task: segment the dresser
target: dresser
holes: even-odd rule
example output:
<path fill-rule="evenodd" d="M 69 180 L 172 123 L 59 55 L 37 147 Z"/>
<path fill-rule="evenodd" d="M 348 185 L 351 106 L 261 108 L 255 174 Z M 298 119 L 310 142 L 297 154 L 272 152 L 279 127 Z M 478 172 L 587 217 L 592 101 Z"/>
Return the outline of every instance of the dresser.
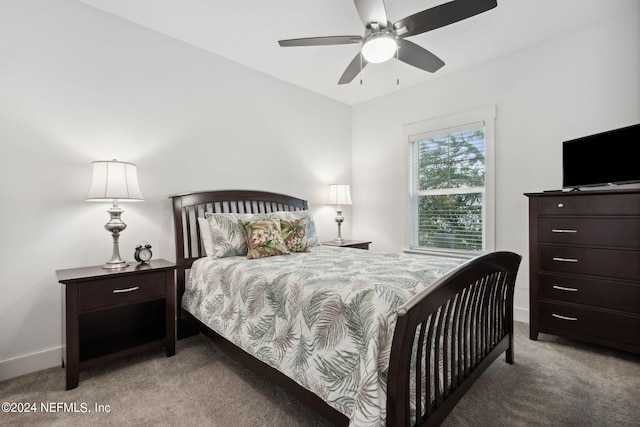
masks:
<path fill-rule="evenodd" d="M 530 310 L 530 338 L 535 341 L 541 332 L 594 343 L 640 354 L 640 189 L 613 190 L 529 193 L 525 194 L 529 199 Z"/>

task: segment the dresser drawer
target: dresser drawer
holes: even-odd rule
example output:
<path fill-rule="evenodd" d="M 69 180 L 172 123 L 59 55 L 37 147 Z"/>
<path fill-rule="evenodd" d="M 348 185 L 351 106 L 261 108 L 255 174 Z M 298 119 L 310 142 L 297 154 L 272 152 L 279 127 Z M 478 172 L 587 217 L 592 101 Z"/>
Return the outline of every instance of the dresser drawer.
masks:
<path fill-rule="evenodd" d="M 571 276 L 540 273 L 538 279 L 538 297 L 543 298 L 601 307 L 630 312 L 640 315 L 640 284 L 627 283 L 604 280 L 582 278 Z"/>
<path fill-rule="evenodd" d="M 598 195 L 592 194 L 583 196 L 579 195 L 569 196 L 562 196 L 540 197 L 538 203 L 538 214 L 543 215 L 640 215 L 640 194 L 602 194 Z"/>
<path fill-rule="evenodd" d="M 640 249 L 640 220 L 633 218 L 571 218 L 556 217 L 552 218 L 539 218 L 538 237 L 541 243 L 551 243 L 584 245 L 604 247 L 629 248 Z"/>
<path fill-rule="evenodd" d="M 640 281 L 640 252 L 628 250 L 615 250 L 550 246 L 539 246 L 539 269 L 548 272 L 569 273 L 627 280 Z"/>
<path fill-rule="evenodd" d="M 541 329 L 560 334 L 564 331 L 596 337 L 640 346 L 640 316 L 619 314 L 602 310 L 594 310 L 583 307 L 543 302 L 539 302 L 539 324 Z"/>
<path fill-rule="evenodd" d="M 138 274 L 134 276 L 128 276 L 99 280 L 83 284 L 79 289 L 79 307 L 81 311 L 112 306 L 163 297 L 165 294 L 165 282 L 166 274 L 162 272 L 145 274 Z"/>

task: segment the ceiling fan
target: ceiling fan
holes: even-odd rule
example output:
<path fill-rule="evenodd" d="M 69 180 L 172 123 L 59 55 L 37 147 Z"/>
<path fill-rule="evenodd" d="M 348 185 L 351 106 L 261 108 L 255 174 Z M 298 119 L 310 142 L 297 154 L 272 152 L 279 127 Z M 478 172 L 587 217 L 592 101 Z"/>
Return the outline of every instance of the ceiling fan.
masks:
<path fill-rule="evenodd" d="M 497 0 L 454 0 L 417 13 L 391 24 L 388 20 L 383 0 L 353 0 L 358 14 L 365 27 L 364 35 L 318 37 L 280 40 L 279 45 L 283 47 L 336 45 L 362 43 L 362 49 L 346 68 L 338 83 L 340 85 L 350 83 L 368 63 L 381 63 L 396 56 L 398 60 L 428 72 L 435 72 L 445 64 L 442 60 L 432 53 L 414 43 L 410 42 L 405 38 L 427 32 L 460 21 L 489 10 L 497 6 Z"/>

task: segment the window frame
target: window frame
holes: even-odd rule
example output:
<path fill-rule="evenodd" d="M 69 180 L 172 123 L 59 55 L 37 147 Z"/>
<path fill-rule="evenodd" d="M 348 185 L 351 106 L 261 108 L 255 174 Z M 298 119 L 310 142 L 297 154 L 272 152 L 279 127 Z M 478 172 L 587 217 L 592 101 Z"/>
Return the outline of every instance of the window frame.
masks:
<path fill-rule="evenodd" d="M 489 106 L 464 112 L 451 114 L 444 116 L 408 124 L 403 127 L 403 136 L 404 186 L 402 207 L 403 211 L 403 246 L 405 252 L 419 253 L 472 258 L 486 252 L 495 251 L 495 128 L 496 106 Z M 412 247 L 412 225 L 413 183 L 413 163 L 412 142 L 418 136 L 424 134 L 434 134 L 442 130 L 458 128 L 480 122 L 484 123 L 485 153 L 485 172 L 483 233 L 484 251 L 469 251 L 441 248 L 418 248 Z"/>

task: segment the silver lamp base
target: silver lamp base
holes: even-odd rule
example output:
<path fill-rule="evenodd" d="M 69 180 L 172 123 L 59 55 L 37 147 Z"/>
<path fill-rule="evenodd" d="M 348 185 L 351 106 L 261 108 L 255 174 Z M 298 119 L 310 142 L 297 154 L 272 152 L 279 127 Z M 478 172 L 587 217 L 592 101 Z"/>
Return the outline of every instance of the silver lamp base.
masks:
<path fill-rule="evenodd" d="M 111 259 L 101 267 L 104 269 L 119 269 L 127 267 L 129 264 L 119 256 L 119 238 L 120 232 L 126 228 L 126 224 L 120 218 L 123 211 L 118 205 L 117 200 L 114 200 L 113 205 L 108 211 L 111 217 L 110 221 L 105 226 L 106 230 L 112 233 L 113 241 L 113 250 Z"/>
<path fill-rule="evenodd" d="M 119 261 L 109 261 L 101 267 L 104 269 L 120 269 L 128 267 L 129 265 L 126 261 L 123 260 Z"/>
<path fill-rule="evenodd" d="M 335 221 L 337 222 L 338 228 L 338 236 L 333 241 L 337 244 L 342 244 L 346 241 L 342 238 L 341 233 L 341 225 L 344 220 L 344 218 L 342 215 L 342 211 L 340 207 L 338 207 L 337 211 L 336 209 L 337 215 Z"/>

